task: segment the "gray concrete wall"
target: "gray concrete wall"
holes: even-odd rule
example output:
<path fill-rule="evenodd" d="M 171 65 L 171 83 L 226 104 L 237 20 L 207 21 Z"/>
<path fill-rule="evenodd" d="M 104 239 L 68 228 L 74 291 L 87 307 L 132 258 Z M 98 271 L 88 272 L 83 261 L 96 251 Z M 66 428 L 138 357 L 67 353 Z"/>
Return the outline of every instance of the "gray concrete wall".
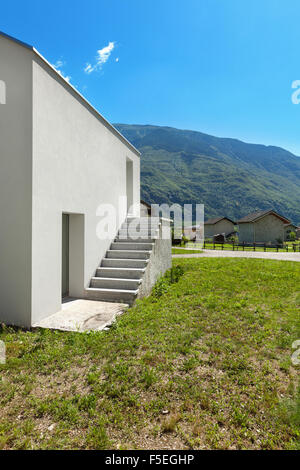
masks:
<path fill-rule="evenodd" d="M 254 227 L 254 242 L 266 242 L 276 243 L 279 238 L 282 241 L 284 241 L 284 224 L 279 218 L 275 216 L 270 214 L 255 222 Z"/>
<path fill-rule="evenodd" d="M 270 214 L 266 216 L 253 223 L 241 223 L 239 226 L 239 242 L 252 243 L 254 242 L 259 243 L 277 243 L 277 239 L 284 240 L 284 225 L 282 221 L 273 215 Z"/>
<path fill-rule="evenodd" d="M 80 296 L 80 288 L 84 292 L 113 239 L 99 240 L 96 233 L 97 225 L 101 218 L 97 214 L 97 209 L 100 204 L 112 204 L 117 209 L 120 197 L 126 195 L 126 161 L 131 160 L 133 169 L 133 179 L 132 198 L 136 208 L 135 216 L 139 217 L 140 197 L 140 157 L 121 141 L 97 116 L 85 102 L 53 71 L 41 60 L 35 56 L 33 63 L 33 238 L 32 318 L 34 323 L 59 310 L 61 305 L 61 256 L 62 234 L 62 213 L 77 214 L 85 217 L 74 221 L 74 227 L 85 232 L 72 238 L 73 245 L 82 247 L 75 265 L 83 280 L 82 286 L 79 278 L 70 284 L 76 287 L 70 295 Z M 121 212 L 119 226 L 126 216 L 126 205 Z"/>
<path fill-rule="evenodd" d="M 31 322 L 31 234 L 32 212 L 32 51 L 0 35 L 0 81 L 2 81 L 2 97 L 0 107 L 0 237 L 0 322 L 22 326 L 30 326 Z"/>
<path fill-rule="evenodd" d="M 214 224 L 205 224 L 204 226 L 205 238 L 209 238 L 214 236 L 214 235 L 226 233 L 224 234 L 227 235 L 234 231 L 234 224 L 229 221 L 225 219 L 224 219 Z"/>
<path fill-rule="evenodd" d="M 171 239 L 170 220 L 162 218 L 161 223 L 159 230 L 159 234 L 158 238 L 155 242 L 154 248 L 151 254 L 143 279 L 142 284 L 139 290 L 138 298 L 142 298 L 146 296 L 151 294 L 151 291 L 158 278 L 162 276 L 167 270 L 171 268 L 172 264 L 172 252 Z"/>
<path fill-rule="evenodd" d="M 254 239 L 254 230 L 253 223 L 241 223 L 238 228 L 239 230 L 239 242 L 244 243 L 242 242 L 249 243 L 253 243 Z"/>

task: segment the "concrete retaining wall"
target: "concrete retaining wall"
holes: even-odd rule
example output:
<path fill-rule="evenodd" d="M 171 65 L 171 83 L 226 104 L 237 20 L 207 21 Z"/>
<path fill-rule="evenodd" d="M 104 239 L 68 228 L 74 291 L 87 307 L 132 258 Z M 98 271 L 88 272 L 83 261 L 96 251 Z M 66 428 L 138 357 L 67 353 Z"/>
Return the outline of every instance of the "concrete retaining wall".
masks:
<path fill-rule="evenodd" d="M 138 298 L 142 298 L 151 294 L 151 290 L 156 282 L 167 270 L 171 268 L 172 264 L 172 249 L 170 225 L 170 220 L 162 218 L 161 223 L 159 229 L 159 236 L 155 243 L 154 248 L 152 252 L 147 266 L 146 271 L 143 277 L 143 281 L 138 294 Z M 168 238 L 165 237 L 168 235 Z"/>

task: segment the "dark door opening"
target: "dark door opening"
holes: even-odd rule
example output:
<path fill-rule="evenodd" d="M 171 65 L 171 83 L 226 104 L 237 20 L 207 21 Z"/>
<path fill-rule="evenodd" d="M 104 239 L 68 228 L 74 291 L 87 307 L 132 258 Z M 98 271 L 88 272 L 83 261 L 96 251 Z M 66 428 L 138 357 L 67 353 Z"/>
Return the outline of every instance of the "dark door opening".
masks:
<path fill-rule="evenodd" d="M 69 294 L 69 214 L 63 214 L 62 217 L 62 297 L 67 297 Z"/>

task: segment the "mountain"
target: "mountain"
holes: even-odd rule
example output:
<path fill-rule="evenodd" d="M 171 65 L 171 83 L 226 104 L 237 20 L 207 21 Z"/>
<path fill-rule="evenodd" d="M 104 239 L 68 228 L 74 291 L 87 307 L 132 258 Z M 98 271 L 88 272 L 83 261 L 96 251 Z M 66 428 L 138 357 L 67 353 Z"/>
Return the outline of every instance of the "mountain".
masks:
<path fill-rule="evenodd" d="M 300 225 L 300 158 L 279 147 L 251 144 L 234 139 L 213 137 L 200 132 L 148 125 L 115 124 L 115 127 L 142 153 L 141 162 L 141 185 L 142 199 L 150 203 L 181 203 L 205 203 L 205 218 L 225 215 L 236 220 L 255 210 L 273 209 Z"/>

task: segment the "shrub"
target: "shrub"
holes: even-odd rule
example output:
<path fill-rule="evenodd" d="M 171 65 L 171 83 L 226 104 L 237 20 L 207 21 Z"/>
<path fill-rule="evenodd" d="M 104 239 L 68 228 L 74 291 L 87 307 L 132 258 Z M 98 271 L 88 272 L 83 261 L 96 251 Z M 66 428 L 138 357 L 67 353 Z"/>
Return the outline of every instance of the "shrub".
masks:
<path fill-rule="evenodd" d="M 166 272 L 164 276 L 158 279 L 153 289 L 152 295 L 155 299 L 160 297 L 168 291 L 171 285 L 178 282 L 180 278 L 184 273 L 184 270 L 182 266 L 178 265 L 176 265 Z"/>
<path fill-rule="evenodd" d="M 167 270 L 166 276 L 168 279 L 168 276 L 171 284 L 176 283 L 179 281 L 180 277 L 184 274 L 184 270 L 182 266 L 178 265 L 177 265 L 173 267 L 168 271 Z"/>
<path fill-rule="evenodd" d="M 153 289 L 152 295 L 154 296 L 152 297 L 158 298 L 162 296 L 163 294 L 167 292 L 170 284 L 168 280 L 164 277 L 161 277 L 156 283 Z"/>
<path fill-rule="evenodd" d="M 189 241 L 190 243 L 190 239 L 183 235 L 182 238 L 182 242 L 185 246 Z"/>
<path fill-rule="evenodd" d="M 233 243 L 238 243 L 239 241 L 238 237 L 237 235 L 234 235 L 230 236 L 228 239 L 227 237 L 227 241 L 232 243 L 235 242 Z"/>

